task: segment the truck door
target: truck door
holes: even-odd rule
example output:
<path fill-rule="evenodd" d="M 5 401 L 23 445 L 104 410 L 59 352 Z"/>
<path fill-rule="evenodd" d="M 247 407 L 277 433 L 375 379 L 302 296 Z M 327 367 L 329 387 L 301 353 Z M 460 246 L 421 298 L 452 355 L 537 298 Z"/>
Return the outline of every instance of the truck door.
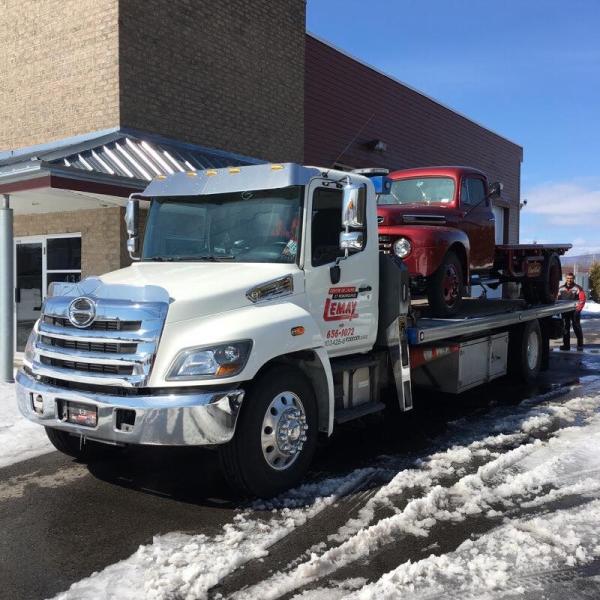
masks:
<path fill-rule="evenodd" d="M 357 353 L 371 349 L 376 337 L 379 281 L 378 264 L 378 241 L 375 223 L 368 223 L 364 233 L 367 242 L 361 251 L 350 254 L 348 258 L 340 261 L 340 279 L 336 284 L 331 281 L 331 268 L 335 266 L 336 259 L 344 255 L 339 246 L 339 237 L 342 230 L 342 190 L 329 180 L 316 180 L 309 188 L 306 246 L 304 254 L 304 268 L 306 276 L 306 292 L 311 312 L 320 327 L 324 342 L 330 355 Z M 368 214 L 372 221 L 374 212 L 371 208 Z"/>
<path fill-rule="evenodd" d="M 463 177 L 461 184 L 460 203 L 463 216 L 460 226 L 469 237 L 470 245 L 470 265 L 473 270 L 484 270 L 492 268 L 495 251 L 495 232 L 494 215 L 488 198 L 484 179 L 476 176 Z"/>

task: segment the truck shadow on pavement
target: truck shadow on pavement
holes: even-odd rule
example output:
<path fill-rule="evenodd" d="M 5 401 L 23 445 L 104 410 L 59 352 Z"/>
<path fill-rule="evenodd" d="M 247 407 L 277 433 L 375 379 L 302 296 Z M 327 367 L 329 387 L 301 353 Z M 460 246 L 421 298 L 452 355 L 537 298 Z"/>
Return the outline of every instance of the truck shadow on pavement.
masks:
<path fill-rule="evenodd" d="M 578 383 L 580 376 L 594 372 L 582 362 L 580 354 L 557 353 L 553 356 L 551 369 L 534 385 L 516 384 L 505 378 L 457 396 L 418 390 L 415 395 L 415 409 L 408 413 L 396 415 L 385 412 L 339 426 L 329 440 L 322 440 L 307 480 L 313 482 L 328 477 L 341 476 L 355 469 L 371 465 L 375 459 L 383 455 L 415 457 L 431 449 L 437 438 L 446 432 L 451 422 L 463 418 L 476 418 L 500 406 L 511 406 L 538 395 L 561 390 Z M 88 464 L 89 473 L 99 480 L 133 490 L 196 505 L 225 508 L 244 508 L 251 505 L 248 501 L 235 495 L 228 487 L 219 470 L 219 459 L 216 451 L 197 448 L 146 448 L 129 448 L 124 455 L 114 460 L 96 462 Z M 374 480 L 371 485 L 375 487 L 379 484 Z"/>

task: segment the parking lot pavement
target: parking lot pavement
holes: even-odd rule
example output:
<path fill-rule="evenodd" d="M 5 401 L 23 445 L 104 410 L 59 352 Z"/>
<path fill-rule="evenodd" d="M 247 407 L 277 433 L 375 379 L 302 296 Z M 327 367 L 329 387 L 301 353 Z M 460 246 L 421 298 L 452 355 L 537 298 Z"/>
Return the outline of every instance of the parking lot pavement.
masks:
<path fill-rule="evenodd" d="M 75 585 L 65 598 L 133 598 L 292 597 L 297 590 L 315 598 L 341 598 L 360 586 L 378 596 L 385 574 L 394 572 L 398 582 L 409 575 L 398 570 L 433 553 L 468 575 L 460 549 L 467 539 L 481 539 L 479 551 L 495 546 L 492 530 L 511 512 L 494 505 L 500 516 L 458 519 L 446 521 L 435 511 L 431 528 L 416 536 L 409 532 L 409 522 L 385 521 L 395 514 L 406 515 L 412 502 L 441 494 L 449 500 L 460 497 L 461 486 L 486 463 L 490 473 L 504 474 L 501 464 L 524 444 L 547 444 L 554 433 L 569 424 L 556 421 L 598 371 L 598 358 L 593 354 L 553 353 L 551 368 L 534 387 L 499 381 L 459 397 L 417 395 L 417 410 L 398 421 L 380 417 L 347 425 L 321 448 L 307 484 L 270 503 L 245 503 L 231 496 L 219 474 L 214 453 L 187 449 L 133 451 L 123 460 L 84 465 L 54 452 L 0 469 L 0 578 L 3 598 L 48 598 Z M 580 567 L 595 569 L 592 561 L 579 565 L 567 578 L 582 580 Z M 593 418 L 593 401 L 581 415 Z M 528 433 L 519 430 L 521 421 L 530 423 Z M 513 515 L 517 521 L 535 513 Z M 573 514 L 573 528 L 583 526 Z M 422 565 L 433 573 L 438 564 Z M 575 503 L 573 496 L 556 501 Z M 435 473 L 422 465 L 437 465 Z M 520 573 L 525 588 L 528 575 Z M 476 452 L 471 444 L 482 444 Z"/>

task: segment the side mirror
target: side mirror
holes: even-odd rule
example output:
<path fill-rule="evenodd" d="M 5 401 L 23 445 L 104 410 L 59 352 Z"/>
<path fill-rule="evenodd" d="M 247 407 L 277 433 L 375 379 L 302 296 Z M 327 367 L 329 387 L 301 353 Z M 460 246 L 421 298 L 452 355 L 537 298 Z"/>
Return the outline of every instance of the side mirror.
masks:
<path fill-rule="evenodd" d="M 127 233 L 128 234 L 127 247 L 128 252 L 132 260 L 140 260 L 135 255 L 138 248 L 139 214 L 139 201 L 135 199 L 130 198 L 127 204 L 125 214 L 125 221 Z"/>
<path fill-rule="evenodd" d="M 139 221 L 139 201 L 134 199 L 130 198 L 127 204 L 125 214 L 125 221 L 126 225 L 127 233 L 129 237 L 135 237 L 138 235 Z"/>
<path fill-rule="evenodd" d="M 340 249 L 349 252 L 357 252 L 362 250 L 364 246 L 364 236 L 362 232 L 341 232 L 340 234 L 339 243 Z"/>
<path fill-rule="evenodd" d="M 489 185 L 488 197 L 491 198 L 499 198 L 503 189 L 503 184 L 500 182 L 494 182 Z"/>
<path fill-rule="evenodd" d="M 366 191 L 363 186 L 355 186 L 349 185 L 344 187 L 343 192 L 342 217 L 342 227 L 346 229 L 351 228 L 365 228 L 365 205 Z"/>

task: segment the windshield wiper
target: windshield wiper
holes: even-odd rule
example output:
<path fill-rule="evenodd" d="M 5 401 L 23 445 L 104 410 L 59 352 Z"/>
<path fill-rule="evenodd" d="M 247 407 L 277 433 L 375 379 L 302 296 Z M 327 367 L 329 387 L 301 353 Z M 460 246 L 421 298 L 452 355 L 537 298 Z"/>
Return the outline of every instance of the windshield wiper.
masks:
<path fill-rule="evenodd" d="M 209 262 L 217 262 L 234 260 L 236 256 L 230 255 L 225 255 L 221 256 L 217 255 L 212 255 L 182 256 L 176 255 L 174 256 L 154 256 L 146 258 L 147 261 L 164 262 L 191 262 L 195 261 L 202 262 L 206 261 Z"/>

